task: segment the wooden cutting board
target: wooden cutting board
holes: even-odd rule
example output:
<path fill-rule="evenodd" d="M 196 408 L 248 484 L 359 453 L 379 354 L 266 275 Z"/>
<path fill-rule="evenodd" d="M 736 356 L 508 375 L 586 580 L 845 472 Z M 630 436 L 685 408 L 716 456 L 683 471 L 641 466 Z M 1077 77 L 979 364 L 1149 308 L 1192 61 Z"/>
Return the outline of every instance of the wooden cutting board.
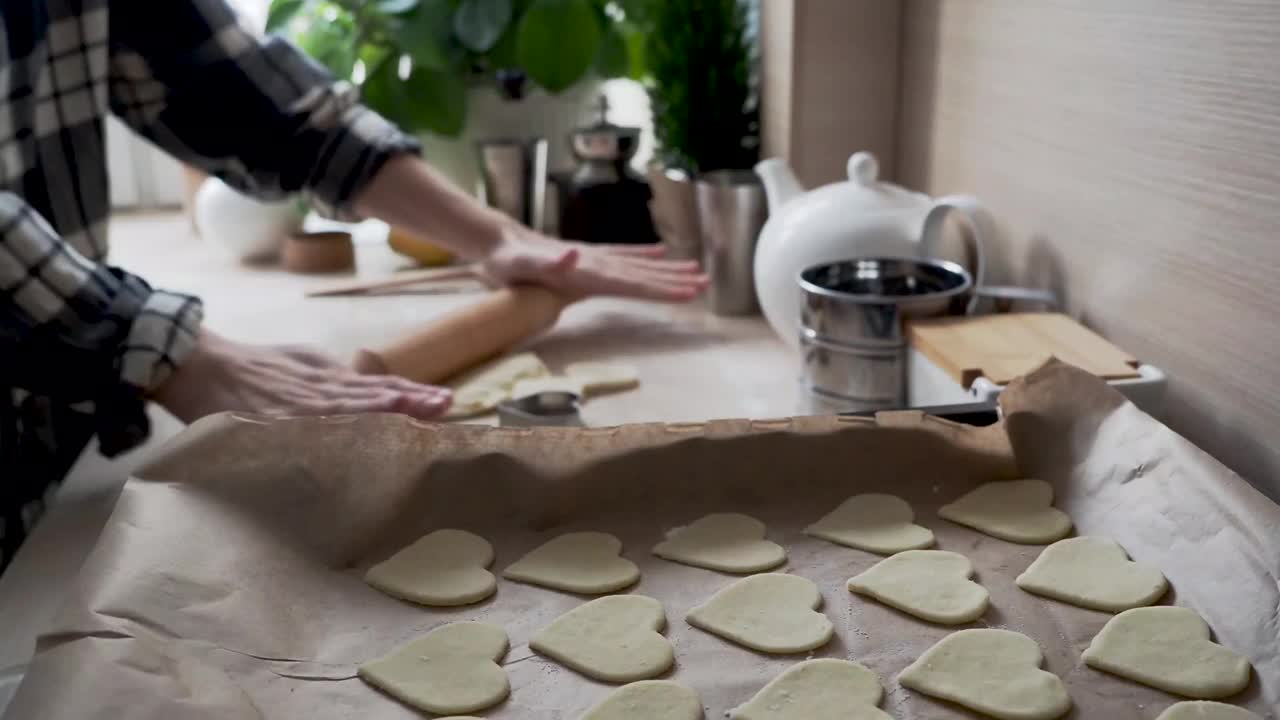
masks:
<path fill-rule="evenodd" d="M 908 326 L 908 336 L 912 345 L 967 389 L 980 376 L 1002 385 L 1037 368 L 1052 356 L 1108 380 L 1138 377 L 1138 360 L 1066 315 L 1055 313 L 1011 313 L 969 317 L 946 317 L 915 320 Z"/>

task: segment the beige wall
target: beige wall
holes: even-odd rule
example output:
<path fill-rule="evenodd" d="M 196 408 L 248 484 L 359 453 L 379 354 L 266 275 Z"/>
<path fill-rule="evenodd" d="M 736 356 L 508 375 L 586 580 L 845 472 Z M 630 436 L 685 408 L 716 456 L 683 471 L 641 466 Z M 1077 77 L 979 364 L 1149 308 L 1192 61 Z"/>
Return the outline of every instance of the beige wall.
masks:
<path fill-rule="evenodd" d="M 905 184 L 936 193 L 967 191 L 982 197 L 998 219 L 1009 278 L 1051 285 L 1066 295 L 1072 312 L 1135 355 L 1166 370 L 1172 378 L 1168 423 L 1273 495 L 1280 497 L 1280 127 L 1280 4 L 1271 0 L 1130 0 L 1107 2 L 996 0 L 905 0 L 897 176 Z M 796 74 L 830 74 L 826 67 L 803 67 Z M 857 67 L 857 52 L 848 50 L 844 66 Z"/>
<path fill-rule="evenodd" d="M 898 0 L 762 0 L 762 139 L 764 155 L 786 157 L 799 176 L 809 186 L 844 178 L 847 159 L 854 151 L 869 150 L 878 156 L 883 177 L 891 177 L 894 169 L 896 115 L 898 111 L 898 79 L 901 6 Z"/>

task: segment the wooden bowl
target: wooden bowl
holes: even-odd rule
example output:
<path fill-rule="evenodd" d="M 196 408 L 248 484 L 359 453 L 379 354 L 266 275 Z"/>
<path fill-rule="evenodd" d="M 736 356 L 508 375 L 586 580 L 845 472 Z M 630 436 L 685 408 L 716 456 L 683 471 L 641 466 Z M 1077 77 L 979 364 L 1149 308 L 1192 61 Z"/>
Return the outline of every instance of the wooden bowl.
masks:
<path fill-rule="evenodd" d="M 312 274 L 325 273 L 334 273 L 352 270 L 355 266 L 355 256 L 351 233 L 342 231 L 294 233 L 286 239 L 282 252 L 283 267 L 291 272 Z"/>

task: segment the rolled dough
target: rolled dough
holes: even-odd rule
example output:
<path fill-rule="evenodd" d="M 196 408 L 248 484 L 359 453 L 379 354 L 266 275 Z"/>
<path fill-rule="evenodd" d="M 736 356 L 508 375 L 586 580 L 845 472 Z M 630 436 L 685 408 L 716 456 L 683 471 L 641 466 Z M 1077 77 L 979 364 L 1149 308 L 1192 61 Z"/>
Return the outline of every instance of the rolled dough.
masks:
<path fill-rule="evenodd" d="M 950 504 L 942 506 L 938 512 L 941 517 L 1000 539 L 1023 544 L 1043 544 L 1061 539 L 1070 533 L 1072 525 L 1070 518 L 1063 512 L 1051 506 L 1053 495 L 1052 485 L 1042 480 L 1027 480 L 989 482 L 977 488 Z"/>
<path fill-rule="evenodd" d="M 580 720 L 700 720 L 704 717 L 701 701 L 696 691 L 674 682 L 666 681 L 647 680 L 629 684 L 616 690 L 585 713 Z"/>
<path fill-rule="evenodd" d="M 1016 580 L 1016 584 L 1026 591 L 1082 607 L 1109 612 L 1117 612 L 1154 603 L 1167 591 L 1168 583 L 1159 569 L 1130 561 L 1122 548 L 1112 540 L 1103 537 L 1085 536 L 1061 540 L 1045 548 L 1037 558 Z"/>
<path fill-rule="evenodd" d="M 1231 705 L 1212 701 L 1184 701 L 1172 705 L 1159 715 L 1155 720 L 1263 720 L 1260 716 L 1246 709 Z"/>
<path fill-rule="evenodd" d="M 622 683 L 655 677 L 670 668 L 674 660 L 671 644 L 660 634 L 666 623 L 662 604 L 653 598 L 636 595 L 616 595 L 593 600 L 564 614 L 533 636 L 529 643 L 530 648 L 588 676 L 608 682 Z"/>
<path fill-rule="evenodd" d="M 549 376 L 518 381 L 511 390 L 510 397 L 517 400 L 543 392 L 567 392 L 581 397 L 585 396 L 583 384 L 579 379 L 560 376 Z"/>
<path fill-rule="evenodd" d="M 1084 662 L 1091 667 L 1173 693 L 1196 699 L 1217 699 L 1231 696 L 1245 689 L 1250 682 L 1251 668 L 1247 660 L 1231 650 L 1211 641 L 1210 628 L 1195 610 L 1182 607 L 1161 606 L 1129 609 L 1111 618 L 1083 653 Z"/>
<path fill-rule="evenodd" d="M 950 701 L 1000 720 L 1052 720 L 1066 714 L 1071 709 L 1071 701 L 1061 680 L 1055 674 L 1039 669 L 1044 659 L 1041 650 L 1035 641 L 1017 632 L 997 629 L 968 629 L 949 634 L 899 674 L 899 681 L 903 686 L 934 697 Z"/>
<path fill-rule="evenodd" d="M 574 532 L 559 536 L 528 553 L 505 570 L 502 575 L 509 579 L 580 594 L 605 594 L 630 586 L 639 580 L 640 572 L 636 564 L 620 556 L 622 544 L 614 535 L 598 532 Z"/>
<path fill-rule="evenodd" d="M 692 625 L 749 648 L 767 653 L 784 654 L 804 652 L 825 645 L 833 635 L 833 626 L 824 614 L 816 610 L 822 605 L 822 597 L 816 585 L 807 579 L 788 574 L 766 573 L 737 580 L 688 612 L 687 621 Z"/>
<path fill-rule="evenodd" d="M 492 361 L 459 377 L 450 385 L 454 392 L 454 401 L 445 419 L 460 419 L 490 412 L 508 397 L 517 382 L 524 379 L 550 376 L 550 370 L 534 353 L 521 353 Z"/>
<path fill-rule="evenodd" d="M 639 374 L 633 366 L 598 362 L 580 362 L 570 364 L 564 368 L 566 375 L 582 382 L 586 393 L 590 395 L 627 390 L 639 386 Z"/>
<path fill-rule="evenodd" d="M 935 543 L 932 530 L 913 523 L 914 513 L 907 502 L 894 495 L 874 493 L 851 496 L 834 510 L 805 529 L 806 534 L 858 549 L 889 555 L 907 550 L 929 548 Z"/>
<path fill-rule="evenodd" d="M 779 545 L 765 539 L 766 529 L 764 523 L 747 515 L 732 513 L 717 513 L 705 516 L 690 525 L 670 531 L 666 540 L 652 548 L 655 555 L 681 563 L 731 573 L 747 573 L 758 572 L 776 567 L 786 561 L 786 551 Z"/>
<path fill-rule="evenodd" d="M 967 558 L 954 552 L 934 550 L 910 550 L 889 557 L 848 581 L 849 591 L 872 597 L 894 608 L 928 621 L 952 625 L 969 622 L 981 616 L 988 606 L 989 594 L 982 586 L 968 579 L 973 573 L 973 566 Z"/>
<path fill-rule="evenodd" d="M 892 720 L 892 716 L 876 707 L 884 694 L 878 676 L 872 671 L 858 663 L 840 659 L 825 658 L 805 661 L 792 666 L 766 685 L 748 702 L 728 714 L 734 720 Z"/>
<path fill-rule="evenodd" d="M 505 631 L 501 627 L 479 622 L 460 622 L 441 626 L 380 659 L 369 662 L 358 668 L 359 677 L 390 695 L 420 710 L 445 715 L 478 711 L 499 703 L 509 695 L 509 684 L 505 671 L 496 663 L 507 653 L 508 643 Z"/>
<path fill-rule="evenodd" d="M 492 545 L 483 538 L 463 530 L 443 529 L 428 534 L 367 571 L 365 582 L 390 596 L 429 606 L 454 606 L 475 603 L 491 596 L 496 589 L 496 579 L 487 569 L 494 559 Z"/>

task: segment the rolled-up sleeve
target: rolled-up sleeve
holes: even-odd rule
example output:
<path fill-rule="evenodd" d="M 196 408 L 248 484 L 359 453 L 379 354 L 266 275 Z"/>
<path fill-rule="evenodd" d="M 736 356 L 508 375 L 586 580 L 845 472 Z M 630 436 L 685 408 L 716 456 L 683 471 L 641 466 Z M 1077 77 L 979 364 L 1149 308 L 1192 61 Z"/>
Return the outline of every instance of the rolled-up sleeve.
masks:
<path fill-rule="evenodd" d="M 343 219 L 356 219 L 352 201 L 391 156 L 420 150 L 416 140 L 358 102 L 358 92 L 348 83 L 335 80 L 325 69 L 280 37 L 261 38 L 241 25 L 235 13 L 221 0 L 158 2 L 154 0 L 117 0 L 111 4 L 111 71 L 110 98 L 113 111 L 139 132 L 185 162 L 216 175 L 241 190 L 265 200 L 304 191 L 322 213 Z"/>
<path fill-rule="evenodd" d="M 145 281 L 124 271 L 88 260 L 58 236 L 51 226 L 15 194 L 0 192 L 0 355 L 4 355 L 2 386 L 19 389 L 69 405 L 83 403 L 93 407 L 95 429 L 103 453 L 110 456 L 133 447 L 147 437 L 148 426 L 144 409 L 147 395 L 165 381 L 196 344 L 203 307 L 194 297 L 152 289 Z"/>

